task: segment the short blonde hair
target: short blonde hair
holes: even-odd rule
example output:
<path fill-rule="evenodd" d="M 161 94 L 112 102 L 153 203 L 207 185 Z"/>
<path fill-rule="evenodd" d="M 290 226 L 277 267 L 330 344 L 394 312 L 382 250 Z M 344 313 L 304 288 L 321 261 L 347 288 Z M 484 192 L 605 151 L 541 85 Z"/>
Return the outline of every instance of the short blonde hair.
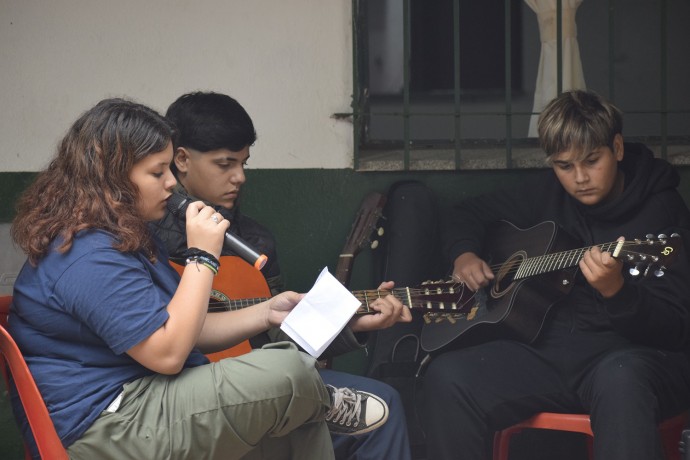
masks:
<path fill-rule="evenodd" d="M 607 146 L 613 149 L 613 144 L 615 136 L 622 133 L 622 113 L 618 108 L 592 91 L 578 90 L 571 90 L 563 93 L 551 101 L 541 113 L 538 123 L 538 134 L 541 147 L 547 155 L 547 163 L 549 163 L 553 155 L 566 151 L 574 151 L 578 153 L 577 158 L 581 159 L 597 148 Z"/>

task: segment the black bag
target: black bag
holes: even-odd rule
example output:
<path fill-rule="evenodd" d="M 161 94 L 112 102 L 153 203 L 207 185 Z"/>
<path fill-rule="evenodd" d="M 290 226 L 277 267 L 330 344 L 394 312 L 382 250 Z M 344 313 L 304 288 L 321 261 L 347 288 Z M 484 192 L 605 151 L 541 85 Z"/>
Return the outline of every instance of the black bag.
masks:
<path fill-rule="evenodd" d="M 427 280 L 441 278 L 444 271 L 441 254 L 437 198 L 431 189 L 420 181 L 403 181 L 392 184 L 388 192 L 387 201 L 383 211 L 384 232 L 380 242 L 380 249 L 374 255 L 375 273 L 380 274 L 380 281 L 394 281 L 397 288 L 416 286 Z M 425 450 L 422 426 L 419 420 L 419 409 L 423 402 L 421 396 L 423 381 L 422 372 L 427 355 L 421 348 L 420 339 L 423 317 L 415 314 L 412 323 L 399 323 L 390 328 L 372 333 L 368 344 L 369 356 L 366 375 L 385 382 L 397 389 L 402 398 L 405 409 L 413 458 L 424 458 Z"/>

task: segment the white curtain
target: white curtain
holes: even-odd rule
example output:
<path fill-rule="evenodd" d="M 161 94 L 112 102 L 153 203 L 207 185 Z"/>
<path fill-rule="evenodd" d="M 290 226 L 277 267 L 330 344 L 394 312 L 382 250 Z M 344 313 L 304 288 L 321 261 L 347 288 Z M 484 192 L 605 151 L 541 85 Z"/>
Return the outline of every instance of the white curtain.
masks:
<path fill-rule="evenodd" d="M 403 68 L 404 64 L 403 45 L 403 3 L 399 0 L 384 0 L 376 2 L 370 2 L 369 12 L 371 16 L 369 32 L 370 37 L 369 56 L 369 88 L 371 93 L 382 94 L 400 94 L 403 88 Z"/>
<path fill-rule="evenodd" d="M 539 65 L 534 97 L 533 112 L 540 113 L 548 102 L 557 96 L 557 24 L 556 20 L 557 8 L 557 0 L 524 0 L 527 5 L 536 13 L 539 25 L 541 48 Z M 577 40 L 577 30 L 575 20 L 576 11 L 583 0 L 562 0 L 562 27 L 562 90 L 586 88 Z M 537 137 L 537 125 L 538 115 L 532 115 L 530 120 L 528 137 Z"/>

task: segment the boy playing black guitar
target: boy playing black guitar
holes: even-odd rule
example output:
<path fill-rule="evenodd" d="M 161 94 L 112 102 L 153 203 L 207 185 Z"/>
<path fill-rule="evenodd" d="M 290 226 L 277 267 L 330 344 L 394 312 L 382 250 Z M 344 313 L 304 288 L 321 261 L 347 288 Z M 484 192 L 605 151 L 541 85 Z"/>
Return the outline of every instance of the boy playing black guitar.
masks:
<path fill-rule="evenodd" d="M 542 112 L 538 127 L 540 143 L 552 169 L 521 187 L 467 200 L 456 207 L 447 250 L 454 263 L 452 278 L 474 291 L 485 291 L 489 298 L 497 292 L 493 285 L 504 275 L 492 269 L 483 256 L 489 252 L 487 232 L 497 221 L 508 221 L 518 229 L 530 229 L 547 220 L 587 249 L 575 265 L 578 269 L 564 295 L 552 305 L 538 336 L 530 342 L 498 338 L 477 345 L 441 352 L 429 365 L 425 381 L 426 423 L 428 458 L 478 460 L 487 458 L 486 441 L 493 433 L 542 411 L 590 414 L 594 436 L 594 455 L 597 460 L 646 460 L 662 458 L 657 423 L 690 408 L 690 268 L 685 250 L 678 248 L 674 263 L 659 276 L 634 276 L 637 269 L 623 270 L 623 262 L 616 257 L 615 246 L 601 250 L 600 243 L 616 241 L 620 237 L 646 239 L 645 235 L 679 234 L 687 245 L 690 213 L 676 189 L 680 178 L 667 162 L 654 158 L 652 152 L 641 144 L 623 144 L 621 114 L 618 109 L 592 92 L 572 91 L 557 96 Z M 519 307 L 529 309 L 551 290 L 537 283 Z M 534 241 L 538 248 L 547 242 Z"/>

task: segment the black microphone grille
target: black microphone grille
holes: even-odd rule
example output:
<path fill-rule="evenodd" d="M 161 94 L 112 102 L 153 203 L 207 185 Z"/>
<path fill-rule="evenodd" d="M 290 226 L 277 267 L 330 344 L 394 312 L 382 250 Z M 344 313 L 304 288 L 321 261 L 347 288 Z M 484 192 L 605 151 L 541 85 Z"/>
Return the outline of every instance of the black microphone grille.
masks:
<path fill-rule="evenodd" d="M 183 219 L 185 218 L 185 212 L 188 205 L 190 201 L 189 199 L 179 194 L 173 194 L 168 198 L 167 205 L 168 210 L 176 217 Z"/>

